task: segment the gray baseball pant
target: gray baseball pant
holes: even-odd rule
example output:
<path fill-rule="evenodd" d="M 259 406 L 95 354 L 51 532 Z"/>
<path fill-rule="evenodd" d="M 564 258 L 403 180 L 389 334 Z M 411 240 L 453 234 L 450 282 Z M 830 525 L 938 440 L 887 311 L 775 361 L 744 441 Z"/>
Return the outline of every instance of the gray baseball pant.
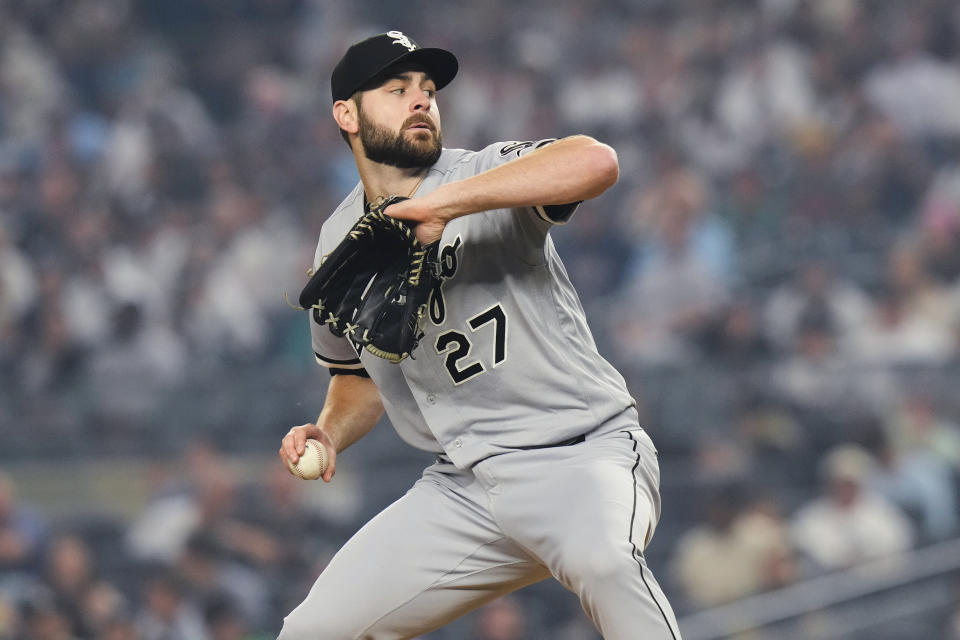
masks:
<path fill-rule="evenodd" d="M 286 617 L 278 640 L 389 640 L 414 638 L 436 629 L 502 595 L 552 576 L 578 596 L 585 611 L 606 640 L 680 640 L 674 613 L 642 556 L 660 515 L 659 470 L 655 448 L 643 429 L 635 428 L 590 435 L 577 445 L 513 451 L 483 460 L 469 470 L 460 470 L 442 460 L 426 469 L 421 479 L 401 498 L 362 527 L 329 562 L 303 602 Z"/>

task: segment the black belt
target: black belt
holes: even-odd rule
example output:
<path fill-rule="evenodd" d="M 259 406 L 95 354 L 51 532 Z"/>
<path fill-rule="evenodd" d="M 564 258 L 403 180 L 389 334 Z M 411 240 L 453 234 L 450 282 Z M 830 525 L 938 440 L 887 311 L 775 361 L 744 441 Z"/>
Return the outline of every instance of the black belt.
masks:
<path fill-rule="evenodd" d="M 520 447 L 516 447 L 517 449 L 524 450 L 542 449 L 544 448 L 563 447 L 570 446 L 582 443 L 585 441 L 585 434 L 580 435 L 557 443 L 555 443 L 540 445 L 535 445 Z"/>

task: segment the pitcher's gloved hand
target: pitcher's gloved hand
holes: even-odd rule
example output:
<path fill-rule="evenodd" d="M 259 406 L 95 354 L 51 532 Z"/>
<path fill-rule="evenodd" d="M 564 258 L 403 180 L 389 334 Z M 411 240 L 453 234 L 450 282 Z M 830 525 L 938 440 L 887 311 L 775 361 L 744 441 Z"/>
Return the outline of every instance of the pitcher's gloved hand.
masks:
<path fill-rule="evenodd" d="M 387 216 L 383 209 L 406 198 L 392 196 L 379 203 L 362 216 L 329 255 L 325 257 L 300 294 L 299 303 L 303 308 L 314 310 L 334 335 L 348 337 L 355 345 L 392 362 L 401 362 L 414 350 L 423 334 L 420 325 L 436 275 L 434 266 L 438 242 L 425 246 L 419 242 L 410 223 Z"/>

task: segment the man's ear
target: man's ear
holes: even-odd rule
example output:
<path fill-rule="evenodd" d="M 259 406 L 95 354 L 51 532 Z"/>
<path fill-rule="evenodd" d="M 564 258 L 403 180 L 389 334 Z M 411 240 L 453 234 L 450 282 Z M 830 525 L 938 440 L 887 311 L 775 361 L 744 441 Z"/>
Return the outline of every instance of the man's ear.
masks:
<path fill-rule="evenodd" d="M 358 133 L 359 129 L 358 113 L 356 103 L 351 99 L 347 100 L 339 100 L 335 102 L 332 109 L 333 116 L 340 129 L 352 134 Z"/>

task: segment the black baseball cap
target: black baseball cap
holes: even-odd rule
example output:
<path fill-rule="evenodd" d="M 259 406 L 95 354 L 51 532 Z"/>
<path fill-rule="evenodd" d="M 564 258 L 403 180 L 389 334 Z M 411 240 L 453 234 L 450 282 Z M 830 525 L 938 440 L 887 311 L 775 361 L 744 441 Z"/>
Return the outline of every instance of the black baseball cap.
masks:
<path fill-rule="evenodd" d="M 331 89 L 333 101 L 346 100 L 365 84 L 388 68 L 402 61 L 416 62 L 424 67 L 434 81 L 438 90 L 444 87 L 456 76 L 459 64 L 456 58 L 451 52 L 438 48 L 423 48 L 410 38 L 399 31 L 390 31 L 355 43 L 349 48 L 334 69 L 331 79 Z"/>

